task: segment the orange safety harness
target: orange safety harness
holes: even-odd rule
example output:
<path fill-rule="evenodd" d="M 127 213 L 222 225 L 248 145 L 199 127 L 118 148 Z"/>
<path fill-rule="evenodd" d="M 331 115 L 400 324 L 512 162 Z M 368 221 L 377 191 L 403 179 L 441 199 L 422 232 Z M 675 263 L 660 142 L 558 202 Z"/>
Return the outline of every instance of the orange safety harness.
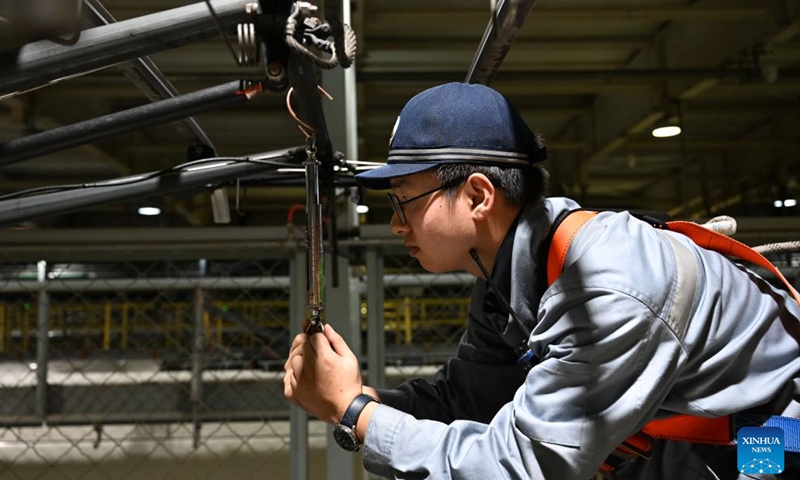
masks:
<path fill-rule="evenodd" d="M 609 456 L 598 471 L 603 474 L 610 474 L 627 462 L 639 457 L 650 458 L 655 438 L 706 444 L 729 445 L 734 444 L 738 428 L 743 426 L 778 425 L 784 429 L 788 439 L 800 437 L 800 420 L 792 418 L 746 413 L 714 418 L 705 418 L 686 415 L 678 415 L 667 419 L 651 421 L 639 432 L 630 437 Z M 701 247 L 750 262 L 765 268 L 774 274 L 786 285 L 790 293 L 800 305 L 800 295 L 773 264 L 758 252 L 738 241 L 694 223 L 685 221 L 669 221 L 665 222 L 647 222 L 656 227 L 684 234 Z M 555 227 L 548 250 L 547 265 L 547 286 L 552 285 L 562 273 L 568 249 L 573 238 L 584 224 L 600 212 L 585 210 L 575 210 L 567 213 Z M 796 450 L 787 443 L 786 451 Z"/>

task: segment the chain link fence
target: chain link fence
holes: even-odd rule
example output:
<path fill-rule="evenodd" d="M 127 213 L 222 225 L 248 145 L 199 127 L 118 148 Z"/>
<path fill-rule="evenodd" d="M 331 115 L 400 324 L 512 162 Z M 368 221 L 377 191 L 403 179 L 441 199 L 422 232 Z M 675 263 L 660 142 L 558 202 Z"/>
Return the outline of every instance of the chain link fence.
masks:
<path fill-rule="evenodd" d="M 291 306 L 304 305 L 305 277 L 282 252 L 258 261 L 190 261 L 27 263 L 0 265 L 0 479 L 280 479 L 300 478 L 292 475 L 293 462 L 307 458 L 307 479 L 337 478 L 325 458 L 327 427 L 316 420 L 309 423 L 307 456 L 292 449 L 289 405 L 283 397 L 282 370 L 293 334 Z M 411 377 L 429 377 L 454 353 L 465 330 L 470 290 L 475 280 L 465 274 L 428 274 L 407 254 L 388 247 L 370 250 L 379 254 L 378 274 L 370 275 L 357 248 L 353 258 L 353 286 L 358 292 L 362 359 L 373 359 L 382 366 L 384 386 L 393 386 Z M 773 259 L 796 284 L 799 274 L 796 254 Z M 369 318 L 370 292 L 380 291 L 381 323 Z"/>
<path fill-rule="evenodd" d="M 282 370 L 289 344 L 289 260 L 262 262 L 180 262 L 8 265 L 2 267 L 0 318 L 0 357 L 2 364 L 0 399 L 0 478 L 109 478 L 289 478 L 289 443 L 288 406 L 283 397 Z"/>
<path fill-rule="evenodd" d="M 291 464 L 289 406 L 283 395 L 282 370 L 294 332 L 290 328 L 292 274 L 289 258 L 261 261 L 218 261 L 96 262 L 3 264 L 0 269 L 0 479 L 290 479 Z M 465 326 L 471 280 L 458 275 L 429 275 L 404 254 L 385 257 L 384 278 L 353 277 L 361 297 L 360 311 L 362 334 L 367 332 L 366 283 L 380 280 L 384 287 L 384 343 L 388 387 L 410 377 L 430 375 L 453 353 Z M 310 422 L 308 478 L 326 478 L 324 448 L 327 444 L 325 425 Z"/>
<path fill-rule="evenodd" d="M 459 340 L 466 330 L 470 291 L 475 279 L 466 274 L 428 274 L 420 267 L 417 261 L 404 254 L 384 256 L 384 346 L 386 369 L 386 386 L 391 387 L 408 379 L 418 377 L 431 378 L 437 369 L 449 358 L 455 354 Z"/>

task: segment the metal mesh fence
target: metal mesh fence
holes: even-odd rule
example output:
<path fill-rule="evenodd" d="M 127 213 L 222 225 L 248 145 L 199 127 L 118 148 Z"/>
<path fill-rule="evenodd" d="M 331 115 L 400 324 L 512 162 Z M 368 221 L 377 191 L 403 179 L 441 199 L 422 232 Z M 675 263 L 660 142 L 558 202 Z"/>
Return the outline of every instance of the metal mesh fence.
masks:
<path fill-rule="evenodd" d="M 283 396 L 282 369 L 294 331 L 290 331 L 291 272 L 288 258 L 262 261 L 188 261 L 10 264 L 0 265 L 0 479 L 167 479 L 290 478 L 291 465 L 289 407 Z M 465 326 L 470 280 L 458 275 L 429 275 L 404 254 L 384 258 L 385 362 L 389 387 L 409 377 L 430 375 L 454 351 Z M 309 433 L 309 478 L 326 478 L 323 450 L 327 442 L 324 425 L 312 422 Z M 368 330 L 364 283 L 379 280 L 362 277 L 361 332 Z M 368 346 L 362 341 L 362 355 Z"/>
<path fill-rule="evenodd" d="M 429 274 L 422 269 L 416 260 L 405 255 L 389 256 L 384 257 L 384 303 L 386 378 L 387 386 L 391 387 L 407 379 L 417 377 L 431 377 L 441 364 L 455 354 L 458 343 L 466 328 L 470 292 L 474 279 L 465 274 Z"/>
<path fill-rule="evenodd" d="M 265 262 L 173 262 L 33 265 L 4 265 L 2 271 L 0 322 L 0 478 L 199 478 L 289 478 L 289 450 L 288 406 L 283 397 L 282 370 L 289 344 L 289 276 L 288 259 Z"/>

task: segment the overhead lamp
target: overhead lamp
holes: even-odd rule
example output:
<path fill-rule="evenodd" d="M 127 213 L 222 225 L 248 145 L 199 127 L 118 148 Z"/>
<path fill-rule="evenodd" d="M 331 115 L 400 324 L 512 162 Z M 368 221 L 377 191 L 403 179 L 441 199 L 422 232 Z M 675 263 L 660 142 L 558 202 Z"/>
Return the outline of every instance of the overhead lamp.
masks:
<path fill-rule="evenodd" d="M 665 125 L 656 128 L 652 130 L 652 135 L 657 138 L 666 138 L 676 136 L 681 133 L 681 128 L 676 125 Z"/>
<path fill-rule="evenodd" d="M 356 208 L 356 212 L 359 214 L 365 214 L 369 212 L 369 207 L 366 205 L 357 205 Z"/>
<path fill-rule="evenodd" d="M 156 216 L 161 214 L 161 212 L 160 208 L 156 207 L 140 207 L 138 210 L 138 214 L 145 216 Z"/>

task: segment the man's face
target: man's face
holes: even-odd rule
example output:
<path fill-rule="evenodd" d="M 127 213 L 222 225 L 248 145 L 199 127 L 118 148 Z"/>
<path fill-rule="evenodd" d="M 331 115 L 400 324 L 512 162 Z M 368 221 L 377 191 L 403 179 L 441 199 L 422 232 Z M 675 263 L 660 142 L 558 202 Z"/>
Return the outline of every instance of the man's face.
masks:
<path fill-rule="evenodd" d="M 460 191 L 455 199 L 449 200 L 441 189 L 401 205 L 407 221 L 403 224 L 397 212 L 392 216 L 391 225 L 393 233 L 402 236 L 404 245 L 409 247 L 411 256 L 416 258 L 426 270 L 436 273 L 465 269 L 465 261 L 469 261 L 468 251 L 473 242 L 474 229 L 469 214 L 469 209 L 463 199 Z M 400 203 L 435 189 L 441 185 L 432 172 L 422 172 L 392 180 L 392 193 L 396 196 Z"/>

